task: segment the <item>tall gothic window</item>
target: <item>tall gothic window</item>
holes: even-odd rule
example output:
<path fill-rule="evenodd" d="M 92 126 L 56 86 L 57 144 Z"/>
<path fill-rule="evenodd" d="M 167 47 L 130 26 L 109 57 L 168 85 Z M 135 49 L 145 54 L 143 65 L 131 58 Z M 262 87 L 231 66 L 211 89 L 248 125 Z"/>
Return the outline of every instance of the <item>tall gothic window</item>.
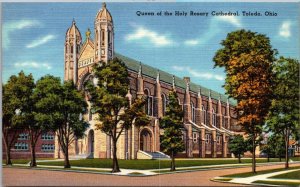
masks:
<path fill-rule="evenodd" d="M 195 122 L 195 108 L 193 103 L 191 101 L 191 116 L 192 122 Z"/>
<path fill-rule="evenodd" d="M 103 28 L 101 31 L 101 45 L 104 45 L 105 39 L 105 33 Z"/>
<path fill-rule="evenodd" d="M 71 46 L 71 54 L 73 54 L 73 46 Z"/>
<path fill-rule="evenodd" d="M 147 115 L 152 116 L 153 114 L 153 98 L 150 94 L 149 90 L 147 88 L 146 90 L 145 88 L 144 93 L 147 98 L 147 101 L 145 105 L 145 111 Z"/>
<path fill-rule="evenodd" d="M 201 114 L 202 112 L 201 119 L 203 124 L 206 124 L 206 111 L 204 105 L 202 105 L 202 109 Z"/>
<path fill-rule="evenodd" d="M 165 95 L 166 94 L 163 94 L 161 95 L 162 99 L 162 107 L 163 117 L 165 115 L 167 103 L 167 99 Z"/>
<path fill-rule="evenodd" d="M 216 114 L 214 109 L 212 109 L 212 125 L 215 126 L 216 126 Z"/>

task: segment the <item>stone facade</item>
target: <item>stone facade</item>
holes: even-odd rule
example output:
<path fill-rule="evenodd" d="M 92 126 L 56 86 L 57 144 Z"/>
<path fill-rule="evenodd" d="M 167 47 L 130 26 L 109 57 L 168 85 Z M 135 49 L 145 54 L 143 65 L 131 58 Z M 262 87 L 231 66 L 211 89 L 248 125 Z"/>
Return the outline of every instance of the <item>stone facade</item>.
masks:
<path fill-rule="evenodd" d="M 163 116 L 165 111 L 168 100 L 168 93 L 172 90 L 176 90 L 181 105 L 184 111 L 183 132 L 184 136 L 182 137 L 185 143 L 185 151 L 177 155 L 180 157 L 229 157 L 230 154 L 227 147 L 229 136 L 233 135 L 235 131 L 240 131 L 240 129 L 236 124 L 236 119 L 235 105 L 234 101 L 228 100 L 225 96 L 192 83 L 189 77 L 182 79 L 156 69 L 114 52 L 114 28 L 112 16 L 103 3 L 102 9 L 98 12 L 95 21 L 95 36 L 93 41 L 90 35 L 90 31 L 86 31 L 86 40 L 82 43 L 81 33 L 73 20 L 71 27 L 67 30 L 65 44 L 65 80 L 73 80 L 79 88 L 77 89 L 82 89 L 85 81 L 93 78 L 91 71 L 93 65 L 101 60 L 107 62 L 115 57 L 119 58 L 127 65 L 129 74 L 130 84 L 130 89 L 127 97 L 132 100 L 138 97 L 147 96 L 147 104 L 145 108 L 146 113 L 150 116 L 151 120 L 149 126 L 138 128 L 133 123 L 131 128 L 123 132 L 119 139 L 117 146 L 117 157 L 123 159 L 129 159 L 146 158 L 148 154 L 160 151 L 160 135 L 162 131 L 159 127 L 159 118 Z M 74 155 L 98 158 L 111 158 L 112 143 L 110 137 L 95 128 L 96 120 L 96 116 L 90 112 L 90 103 L 89 105 L 89 112 L 83 117 L 89 122 L 90 127 L 86 132 L 86 137 L 78 140 L 70 147 L 70 155 Z M 56 141 L 55 157 L 59 158 L 63 156 Z"/>

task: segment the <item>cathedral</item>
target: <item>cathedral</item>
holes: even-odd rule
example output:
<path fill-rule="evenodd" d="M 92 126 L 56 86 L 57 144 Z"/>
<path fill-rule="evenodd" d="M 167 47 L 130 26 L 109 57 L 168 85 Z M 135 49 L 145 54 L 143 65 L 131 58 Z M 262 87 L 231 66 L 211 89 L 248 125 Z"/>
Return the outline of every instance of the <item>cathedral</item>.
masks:
<path fill-rule="evenodd" d="M 64 80 L 73 80 L 76 84 L 79 90 L 83 88 L 84 83 L 89 80 L 93 79 L 92 70 L 92 66 L 102 60 L 107 62 L 116 57 L 122 60 L 128 68 L 130 83 L 130 89 L 127 96 L 130 100 L 140 96 L 147 96 L 147 102 L 145 107 L 147 115 L 151 118 L 151 122 L 146 126 L 138 128 L 134 124 L 120 136 L 117 146 L 117 156 L 121 159 L 146 159 L 167 158 L 169 157 L 160 151 L 160 136 L 162 132 L 159 126 L 159 118 L 164 116 L 168 99 L 168 93 L 172 90 L 176 90 L 179 102 L 182 107 L 184 112 L 183 129 L 183 134 L 182 138 L 185 144 L 185 150 L 177 155 L 177 157 L 186 157 L 190 158 L 195 157 L 202 158 L 209 157 L 213 158 L 218 157 L 231 157 L 228 147 L 229 137 L 241 131 L 240 127 L 236 123 L 236 112 L 235 110 L 236 102 L 227 98 L 226 96 L 191 82 L 189 77 L 180 78 L 178 77 L 117 53 L 114 50 L 114 30 L 113 17 L 107 8 L 105 2 L 95 17 L 94 26 L 94 36 L 92 39 L 90 30 L 87 31 L 85 40 L 84 41 L 74 19 L 72 25 L 67 30 L 65 38 L 64 53 Z M 112 142 L 110 137 L 95 127 L 97 114 L 92 114 L 89 102 L 88 112 L 83 117 L 90 125 L 83 139 L 77 139 L 70 147 L 69 154 L 78 158 L 112 158 Z M 63 157 L 56 138 L 55 143 L 55 157 L 59 158 Z"/>

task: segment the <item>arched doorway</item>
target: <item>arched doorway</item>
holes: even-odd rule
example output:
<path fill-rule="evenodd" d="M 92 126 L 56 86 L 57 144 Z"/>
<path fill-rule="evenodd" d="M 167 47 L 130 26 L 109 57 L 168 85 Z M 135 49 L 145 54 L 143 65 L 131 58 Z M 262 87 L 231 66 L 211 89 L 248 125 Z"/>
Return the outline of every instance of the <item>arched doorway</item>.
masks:
<path fill-rule="evenodd" d="M 94 130 L 90 130 L 88 134 L 88 153 L 89 157 L 93 157 L 94 155 Z"/>
<path fill-rule="evenodd" d="M 151 132 L 147 129 L 146 128 L 142 130 L 140 134 L 140 150 L 143 151 L 148 152 L 152 152 L 152 136 Z"/>

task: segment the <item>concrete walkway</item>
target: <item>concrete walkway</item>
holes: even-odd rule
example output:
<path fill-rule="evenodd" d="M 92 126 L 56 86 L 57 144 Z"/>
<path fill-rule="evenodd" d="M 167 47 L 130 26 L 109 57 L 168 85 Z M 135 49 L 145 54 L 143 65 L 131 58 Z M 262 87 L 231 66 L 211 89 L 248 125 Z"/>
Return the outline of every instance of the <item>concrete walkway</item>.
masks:
<path fill-rule="evenodd" d="M 240 178 L 235 178 L 230 181 L 230 183 L 245 184 L 251 184 L 255 181 L 261 180 L 268 181 L 282 181 L 284 180 L 286 182 L 299 182 L 300 184 L 300 180 L 296 180 L 280 179 L 269 179 L 267 178 L 272 177 L 278 175 L 279 175 L 296 171 L 300 171 L 300 169 L 294 169 L 292 170 L 288 170 L 275 172 L 264 174 L 254 176 L 250 177 Z"/>
<path fill-rule="evenodd" d="M 145 170 L 131 169 L 124 169 L 120 168 L 121 172 L 115 173 L 110 173 L 111 169 L 112 168 L 105 168 L 85 167 L 81 167 L 71 166 L 71 170 L 75 172 L 76 172 L 77 169 L 79 173 L 83 171 L 88 172 L 100 172 L 107 174 L 118 175 L 122 175 L 129 176 L 127 175 L 144 176 L 151 176 L 156 175 L 165 174 L 169 173 L 170 168 L 154 169 Z M 176 173 L 183 172 L 201 170 L 217 170 L 221 169 L 238 168 L 248 167 L 252 164 L 250 163 L 246 163 L 242 164 L 232 164 L 212 165 L 202 166 L 180 167 L 176 167 Z M 54 169 L 58 169 L 60 170 L 64 169 L 63 166 L 57 166 L 39 165 L 38 163 L 45 162 L 45 160 L 38 160 L 37 162 L 37 167 L 42 168 Z M 257 163 L 257 166 L 268 166 L 282 164 L 282 162 L 271 162 L 267 163 Z M 27 164 L 15 164 L 13 165 L 20 166 L 30 166 Z M 290 163 L 292 164 L 296 164 L 300 163 L 298 160 L 297 162 Z"/>

